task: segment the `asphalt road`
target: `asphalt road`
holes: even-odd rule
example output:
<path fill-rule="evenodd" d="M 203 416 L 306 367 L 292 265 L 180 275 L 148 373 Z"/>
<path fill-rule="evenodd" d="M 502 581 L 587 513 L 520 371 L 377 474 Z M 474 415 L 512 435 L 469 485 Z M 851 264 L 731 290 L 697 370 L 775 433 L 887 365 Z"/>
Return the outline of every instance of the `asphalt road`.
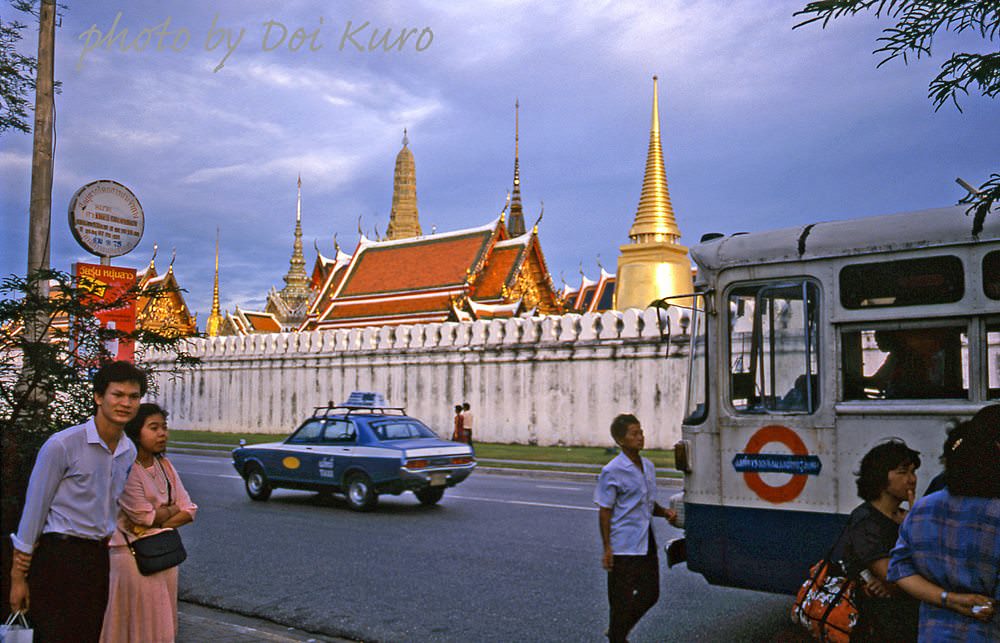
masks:
<path fill-rule="evenodd" d="M 343 500 L 300 491 L 276 491 L 266 504 L 250 501 L 228 459 L 178 454 L 171 456 L 199 510 L 196 522 L 182 529 L 189 557 L 181 569 L 181 599 L 270 620 L 312 632 L 367 641 L 602 641 L 607 621 L 606 580 L 600 565 L 600 543 L 591 485 L 536 478 L 475 474 L 448 493 L 437 507 L 422 507 L 411 494 L 382 497 L 375 513 L 359 514 L 349 510 Z M 668 571 L 661 553 L 661 599 L 634 631 L 631 641 L 801 641 L 787 619 L 791 597 L 710 586 L 682 564 Z M 654 529 L 661 545 L 678 532 L 658 518 Z M 672 491 L 661 488 L 660 499 L 664 503 Z"/>

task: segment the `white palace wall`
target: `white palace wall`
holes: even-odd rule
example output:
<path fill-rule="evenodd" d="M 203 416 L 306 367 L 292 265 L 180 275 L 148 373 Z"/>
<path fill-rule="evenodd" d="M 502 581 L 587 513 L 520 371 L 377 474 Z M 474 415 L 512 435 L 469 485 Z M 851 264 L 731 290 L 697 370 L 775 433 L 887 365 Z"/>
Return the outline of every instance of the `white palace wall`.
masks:
<path fill-rule="evenodd" d="M 686 386 L 687 312 L 672 307 L 667 313 L 652 309 L 550 317 L 255 335 L 191 340 L 191 353 L 202 360 L 201 366 L 176 378 L 159 374 L 156 400 L 170 412 L 172 427 L 227 432 L 290 433 L 315 406 L 344 401 L 352 390 L 383 392 L 390 404 L 402 406 L 443 436 L 451 435 L 454 405 L 468 400 L 474 415 L 474 440 L 541 445 L 610 445 L 610 420 L 620 412 L 634 412 L 643 423 L 647 448 L 671 448 L 679 438 Z M 148 360 L 154 368 L 169 357 L 155 354 Z"/>

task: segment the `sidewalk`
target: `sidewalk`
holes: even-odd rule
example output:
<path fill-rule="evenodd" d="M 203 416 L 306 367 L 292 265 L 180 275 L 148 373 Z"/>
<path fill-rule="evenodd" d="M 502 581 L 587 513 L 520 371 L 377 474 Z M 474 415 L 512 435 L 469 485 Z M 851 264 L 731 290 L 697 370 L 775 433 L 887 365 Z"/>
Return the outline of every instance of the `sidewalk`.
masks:
<path fill-rule="evenodd" d="M 215 643 L 300 643 L 304 642 L 327 643 L 348 643 L 349 639 L 331 638 L 305 632 L 268 621 L 180 601 L 178 605 L 178 635 L 175 643 L 204 643 L 208 641 Z"/>

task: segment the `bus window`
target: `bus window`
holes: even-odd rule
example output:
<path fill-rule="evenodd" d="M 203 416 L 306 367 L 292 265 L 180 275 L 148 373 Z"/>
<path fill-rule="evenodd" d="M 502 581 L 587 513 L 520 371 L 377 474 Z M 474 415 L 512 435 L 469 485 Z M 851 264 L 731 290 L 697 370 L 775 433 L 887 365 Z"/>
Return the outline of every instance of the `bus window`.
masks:
<path fill-rule="evenodd" d="M 987 343 L 988 385 L 988 398 L 992 400 L 1000 399 L 1000 321 L 988 323 L 986 327 Z"/>
<path fill-rule="evenodd" d="M 698 424 L 705 420 L 707 413 L 707 364 L 706 315 L 704 311 L 696 308 L 692 311 L 691 330 L 690 359 L 686 408 L 684 424 Z"/>
<path fill-rule="evenodd" d="M 737 412 L 748 413 L 780 412 L 813 413 L 818 405 L 818 287 L 811 282 L 803 280 L 795 282 L 787 281 L 740 286 L 731 290 L 728 298 L 729 326 L 730 401 Z"/>
<path fill-rule="evenodd" d="M 842 332 L 841 337 L 844 400 L 966 398 L 968 398 L 968 339 L 966 326 L 957 326 L 892 329 L 869 328 Z"/>
<path fill-rule="evenodd" d="M 839 282 L 841 304 L 848 309 L 860 309 L 873 307 L 900 306 L 952 303 L 961 300 L 964 293 L 964 274 L 961 260 L 954 256 L 936 256 L 923 258 L 848 265 L 841 270 Z"/>
<path fill-rule="evenodd" d="M 983 282 L 984 294 L 988 297 L 995 300 L 1000 299 L 1000 251 L 994 251 L 987 254 L 983 260 Z"/>

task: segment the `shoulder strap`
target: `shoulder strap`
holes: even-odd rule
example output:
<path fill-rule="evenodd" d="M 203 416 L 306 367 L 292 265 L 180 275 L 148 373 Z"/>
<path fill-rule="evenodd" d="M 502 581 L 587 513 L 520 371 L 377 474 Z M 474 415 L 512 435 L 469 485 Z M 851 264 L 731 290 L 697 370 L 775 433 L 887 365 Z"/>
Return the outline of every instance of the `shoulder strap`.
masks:
<path fill-rule="evenodd" d="M 168 500 L 167 504 L 168 506 L 172 504 L 172 486 L 170 481 L 170 477 L 167 473 L 162 463 L 162 458 L 155 458 L 158 464 L 162 471 L 167 484 L 168 490 Z"/>

